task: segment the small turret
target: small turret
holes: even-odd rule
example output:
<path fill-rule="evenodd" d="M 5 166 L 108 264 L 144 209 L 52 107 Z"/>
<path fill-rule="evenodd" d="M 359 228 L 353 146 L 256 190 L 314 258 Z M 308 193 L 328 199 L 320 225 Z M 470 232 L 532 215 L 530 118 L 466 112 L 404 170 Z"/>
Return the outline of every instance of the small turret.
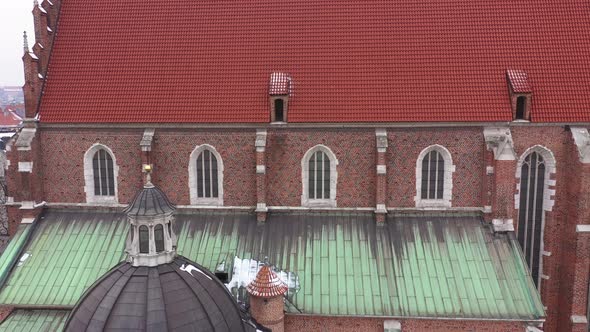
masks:
<path fill-rule="evenodd" d="M 288 290 L 288 286 L 281 280 L 268 263 L 265 263 L 257 274 L 255 279 L 247 286 L 247 290 L 250 295 L 250 311 L 252 316 L 259 323 L 275 332 L 284 332 L 284 303 L 283 296 Z"/>

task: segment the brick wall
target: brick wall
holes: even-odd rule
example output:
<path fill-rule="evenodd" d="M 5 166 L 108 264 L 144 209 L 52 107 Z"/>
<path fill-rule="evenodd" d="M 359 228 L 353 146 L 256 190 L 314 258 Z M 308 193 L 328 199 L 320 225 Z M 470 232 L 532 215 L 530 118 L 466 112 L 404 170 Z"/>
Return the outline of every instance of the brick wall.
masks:
<path fill-rule="evenodd" d="M 331 129 L 319 130 L 315 129 L 301 130 L 282 130 L 269 130 L 267 140 L 267 206 L 301 206 L 302 184 L 301 161 L 306 151 L 316 145 L 322 144 L 330 148 L 334 153 L 339 163 L 337 167 L 338 174 L 337 193 L 336 198 L 338 207 L 375 207 L 375 170 L 376 166 L 375 133 L 374 129 Z"/>
<path fill-rule="evenodd" d="M 44 187 L 45 191 L 44 200 L 51 202 L 86 203 L 86 195 L 84 191 L 84 153 L 95 143 L 101 143 L 112 149 L 119 167 L 118 178 L 118 194 L 120 203 L 126 203 L 130 201 L 142 184 L 141 161 L 141 152 L 139 145 L 143 131 L 139 130 L 112 131 L 106 130 L 78 130 L 70 129 L 66 131 L 45 129 L 40 132 L 42 151 L 41 161 Z"/>
<path fill-rule="evenodd" d="M 255 171 L 256 167 L 255 142 L 256 133 L 254 129 L 240 130 L 189 130 L 185 131 L 173 130 L 161 130 L 157 129 L 155 134 L 151 158 L 154 163 L 154 181 L 168 196 L 170 200 L 176 204 L 183 205 L 190 204 L 188 180 L 188 167 L 190 155 L 197 145 L 206 144 L 213 146 L 222 157 L 224 168 L 224 206 L 256 206 L 256 184 Z"/>
<path fill-rule="evenodd" d="M 569 155 L 574 151 L 570 149 L 573 144 L 570 132 L 559 126 L 551 127 L 532 127 L 518 126 L 511 128 L 517 160 L 529 148 L 535 145 L 542 145 L 552 152 L 556 160 L 556 174 L 552 175 L 551 179 L 556 180 L 555 204 L 551 212 L 545 212 L 544 245 L 544 251 L 551 252 L 551 256 L 542 256 L 543 264 L 542 273 L 549 276 L 549 280 L 541 280 L 541 295 L 543 303 L 547 308 L 547 321 L 545 325 L 545 331 L 559 331 L 557 323 L 560 296 L 559 273 L 562 237 L 567 236 L 563 233 L 567 223 L 567 189 L 569 185 L 566 174 L 572 172 Z M 518 182 L 514 177 L 514 185 L 516 189 Z M 517 223 L 517 211 L 515 211 L 515 223 Z"/>
<path fill-rule="evenodd" d="M 285 332 L 292 332 L 304 331 L 315 332 L 356 332 L 360 331 L 367 332 L 384 332 L 384 318 L 366 318 L 336 317 L 307 316 L 301 315 L 285 315 Z M 425 331 L 434 332 L 466 331 L 475 332 L 524 332 L 526 327 L 524 323 L 520 322 L 469 321 L 439 320 L 407 320 L 399 319 L 402 327 L 402 332 L 421 332 Z"/>
<path fill-rule="evenodd" d="M 416 194 L 416 161 L 421 151 L 430 145 L 437 144 L 441 145 L 448 149 L 451 154 L 456 170 L 453 175 L 452 206 L 475 207 L 482 207 L 482 193 L 484 181 L 481 174 L 485 168 L 484 161 L 484 148 L 483 127 L 466 127 L 462 128 L 416 128 L 388 129 L 388 135 L 389 145 L 387 153 L 388 181 L 387 185 L 388 193 L 387 207 L 415 207 L 414 198 Z"/>
<path fill-rule="evenodd" d="M 301 160 L 306 151 L 317 144 L 326 145 L 334 152 L 339 162 L 338 166 L 337 201 L 338 207 L 376 207 L 376 163 L 375 132 L 373 128 L 361 129 L 272 129 L 268 131 L 266 161 L 266 205 L 271 206 L 300 206 L 302 190 L 301 179 Z M 215 147 L 222 157 L 224 165 L 224 206 L 256 206 L 256 189 L 255 170 L 256 162 L 254 129 L 218 130 L 185 130 L 157 129 L 151 154 L 154 165 L 153 181 L 167 193 L 172 201 L 180 205 L 189 204 L 188 169 L 189 157 L 195 146 L 206 143 Z M 482 206 L 482 192 L 485 181 L 481 175 L 485 168 L 483 158 L 483 140 L 481 128 L 441 130 L 399 129 L 389 131 L 389 146 L 386 158 L 387 172 L 387 183 L 386 206 L 414 207 L 416 158 L 422 149 L 432 144 L 440 144 L 448 148 L 452 155 L 456 170 L 453 176 L 453 206 L 475 207 Z M 41 134 L 43 184 L 52 184 L 45 187 L 44 199 L 50 202 L 82 203 L 86 201 L 84 188 L 83 155 L 95 142 L 107 145 L 114 152 L 119 168 L 118 181 L 119 203 L 127 203 L 141 184 L 141 154 L 139 146 L 143 130 L 110 131 L 106 130 L 70 130 L 66 132 L 55 129 L 42 129 Z"/>
<path fill-rule="evenodd" d="M 464 127 L 460 128 L 391 128 L 387 130 L 389 146 L 384 157 L 387 168 L 385 204 L 389 207 L 414 207 L 416 158 L 423 149 L 433 144 L 439 144 L 450 150 L 456 170 L 453 176 L 452 207 L 480 207 L 491 204 L 495 210 L 507 208 L 506 217 L 512 216 L 517 223 L 517 213 L 511 200 L 502 201 L 502 197 L 513 197 L 517 190 L 516 162 L 504 163 L 495 170 L 496 175 L 486 175 L 486 167 L 494 164 L 492 152 L 486 151 L 482 127 Z M 376 207 L 376 157 L 375 128 L 327 128 L 319 129 L 269 128 L 264 159 L 258 162 L 266 164 L 266 206 L 301 206 L 301 159 L 307 150 L 318 144 L 326 145 L 334 152 L 338 162 L 337 207 Z M 577 152 L 569 132 L 561 126 L 534 127 L 516 126 L 511 127 L 517 159 L 529 148 L 538 144 L 550 150 L 556 158 L 556 173 L 550 178 L 556 181 L 555 205 L 545 218 L 544 247 L 551 255 L 543 258 L 543 273 L 550 278 L 541 282 L 542 301 L 547 307 L 548 318 L 544 329 L 556 332 L 571 316 L 570 296 L 577 291 L 567 284 L 572 271 L 566 264 L 570 255 L 561 248 L 572 243 L 575 235 L 571 229 L 582 218 L 590 218 L 587 191 L 580 190 L 580 167 L 576 166 Z M 115 155 L 119 166 L 118 189 L 120 203 L 128 203 L 142 184 L 140 141 L 144 130 L 72 129 L 40 128 L 37 136 L 40 140 L 40 162 L 34 163 L 34 173 L 43 177 L 43 182 L 31 187 L 41 199 L 50 202 L 82 203 L 86 201 L 84 191 L 83 156 L 89 147 L 98 142 L 109 146 Z M 189 157 L 195 146 L 207 143 L 214 146 L 223 158 L 224 168 L 224 206 L 255 206 L 257 202 L 255 137 L 256 129 L 156 129 L 151 156 L 154 166 L 153 180 L 168 194 L 172 202 L 181 205 L 189 204 L 188 169 Z M 15 171 L 18 160 L 12 160 L 9 172 L 13 177 L 8 184 L 17 202 L 22 192 L 13 188 L 23 188 L 20 174 Z M 9 208 L 11 234 L 21 217 L 19 208 Z M 503 186 L 495 188 L 494 182 L 503 181 Z M 36 155 L 35 146 L 33 151 L 21 154 Z"/>

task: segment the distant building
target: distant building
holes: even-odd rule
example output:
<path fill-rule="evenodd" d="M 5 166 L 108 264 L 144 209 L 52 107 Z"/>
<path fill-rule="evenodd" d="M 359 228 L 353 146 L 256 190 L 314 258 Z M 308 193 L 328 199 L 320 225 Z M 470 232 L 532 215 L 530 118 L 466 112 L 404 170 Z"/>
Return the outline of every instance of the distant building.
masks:
<path fill-rule="evenodd" d="M 14 86 L 0 86 L 0 105 L 15 104 L 20 104 L 24 103 L 24 100 L 22 87 Z"/>

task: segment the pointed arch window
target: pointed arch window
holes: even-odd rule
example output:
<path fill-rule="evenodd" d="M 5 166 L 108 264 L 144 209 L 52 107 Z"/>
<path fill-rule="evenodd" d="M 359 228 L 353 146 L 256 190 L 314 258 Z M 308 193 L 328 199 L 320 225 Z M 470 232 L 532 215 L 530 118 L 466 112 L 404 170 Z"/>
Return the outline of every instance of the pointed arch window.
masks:
<path fill-rule="evenodd" d="M 417 207 L 450 207 L 452 194 L 452 175 L 455 169 L 452 160 L 450 152 L 442 146 L 438 145 L 433 145 L 425 149 L 419 154 L 416 165 L 416 194 L 415 199 Z"/>
<path fill-rule="evenodd" d="M 322 145 L 318 145 L 307 151 L 302 160 L 302 177 L 303 183 L 302 206 L 321 206 L 336 207 L 337 166 L 338 162 L 333 152 L 328 148 Z"/>
<path fill-rule="evenodd" d="M 95 144 L 85 153 L 84 160 L 84 170 L 86 198 L 88 203 L 117 203 L 117 182 L 118 168 L 115 157 L 111 149 L 102 144 Z"/>
<path fill-rule="evenodd" d="M 542 270 L 543 235 L 545 220 L 545 210 L 552 208 L 547 205 L 549 196 L 549 174 L 554 172 L 554 168 L 555 162 L 550 152 L 535 148 L 524 154 L 519 163 L 518 174 L 520 178 L 519 191 L 517 199 L 518 209 L 518 215 L 517 238 L 521 247 L 535 285 L 539 287 L 541 278 Z"/>
<path fill-rule="evenodd" d="M 196 147 L 191 154 L 189 165 L 189 185 L 191 204 L 196 205 L 223 205 L 223 163 L 220 155 L 213 146 L 205 144 Z"/>
<path fill-rule="evenodd" d="M 114 168 L 113 159 L 107 151 L 103 149 L 99 149 L 94 155 L 93 162 L 94 194 L 100 196 L 114 196 L 115 193 L 114 188 Z"/>
<path fill-rule="evenodd" d="M 444 174 L 445 164 L 441 153 L 436 150 L 432 150 L 422 159 L 422 174 L 421 199 L 443 199 L 444 181 Z"/>

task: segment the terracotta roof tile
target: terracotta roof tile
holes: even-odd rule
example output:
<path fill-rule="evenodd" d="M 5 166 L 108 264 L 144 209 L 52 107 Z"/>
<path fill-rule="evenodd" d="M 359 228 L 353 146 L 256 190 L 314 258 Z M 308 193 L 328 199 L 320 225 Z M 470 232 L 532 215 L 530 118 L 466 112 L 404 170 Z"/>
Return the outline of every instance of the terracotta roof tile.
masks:
<path fill-rule="evenodd" d="M 271 74 L 270 78 L 269 87 L 269 95 L 290 95 L 290 90 L 291 78 L 289 74 L 276 72 Z"/>
<path fill-rule="evenodd" d="M 569 122 L 590 121 L 590 61 L 590 21 L 586 0 L 539 1 L 523 0 L 515 11 L 514 1 L 500 0 L 380 1 L 315 0 L 287 1 L 254 0 L 250 1 L 209 0 L 193 2 L 175 1 L 157 6 L 129 0 L 102 0 L 89 7 L 86 1 L 72 0 L 62 4 L 59 24 L 40 109 L 41 122 L 217 122 L 265 123 L 269 118 L 269 76 L 276 72 L 290 73 L 294 83 L 289 102 L 289 122 L 511 121 L 511 110 L 506 83 L 506 68 L 517 68 L 526 72 L 535 85 L 535 100 L 531 117 L 534 122 L 552 121 Z"/>
<path fill-rule="evenodd" d="M 532 88 L 530 82 L 529 84 L 527 73 L 521 70 L 507 70 L 507 75 L 509 83 L 512 89 L 516 93 L 532 93 Z"/>
<path fill-rule="evenodd" d="M 282 295 L 287 292 L 288 288 L 286 284 L 282 281 L 269 265 L 263 265 L 257 274 L 255 279 L 247 286 L 248 293 L 254 296 L 266 298 L 270 298 Z"/>

